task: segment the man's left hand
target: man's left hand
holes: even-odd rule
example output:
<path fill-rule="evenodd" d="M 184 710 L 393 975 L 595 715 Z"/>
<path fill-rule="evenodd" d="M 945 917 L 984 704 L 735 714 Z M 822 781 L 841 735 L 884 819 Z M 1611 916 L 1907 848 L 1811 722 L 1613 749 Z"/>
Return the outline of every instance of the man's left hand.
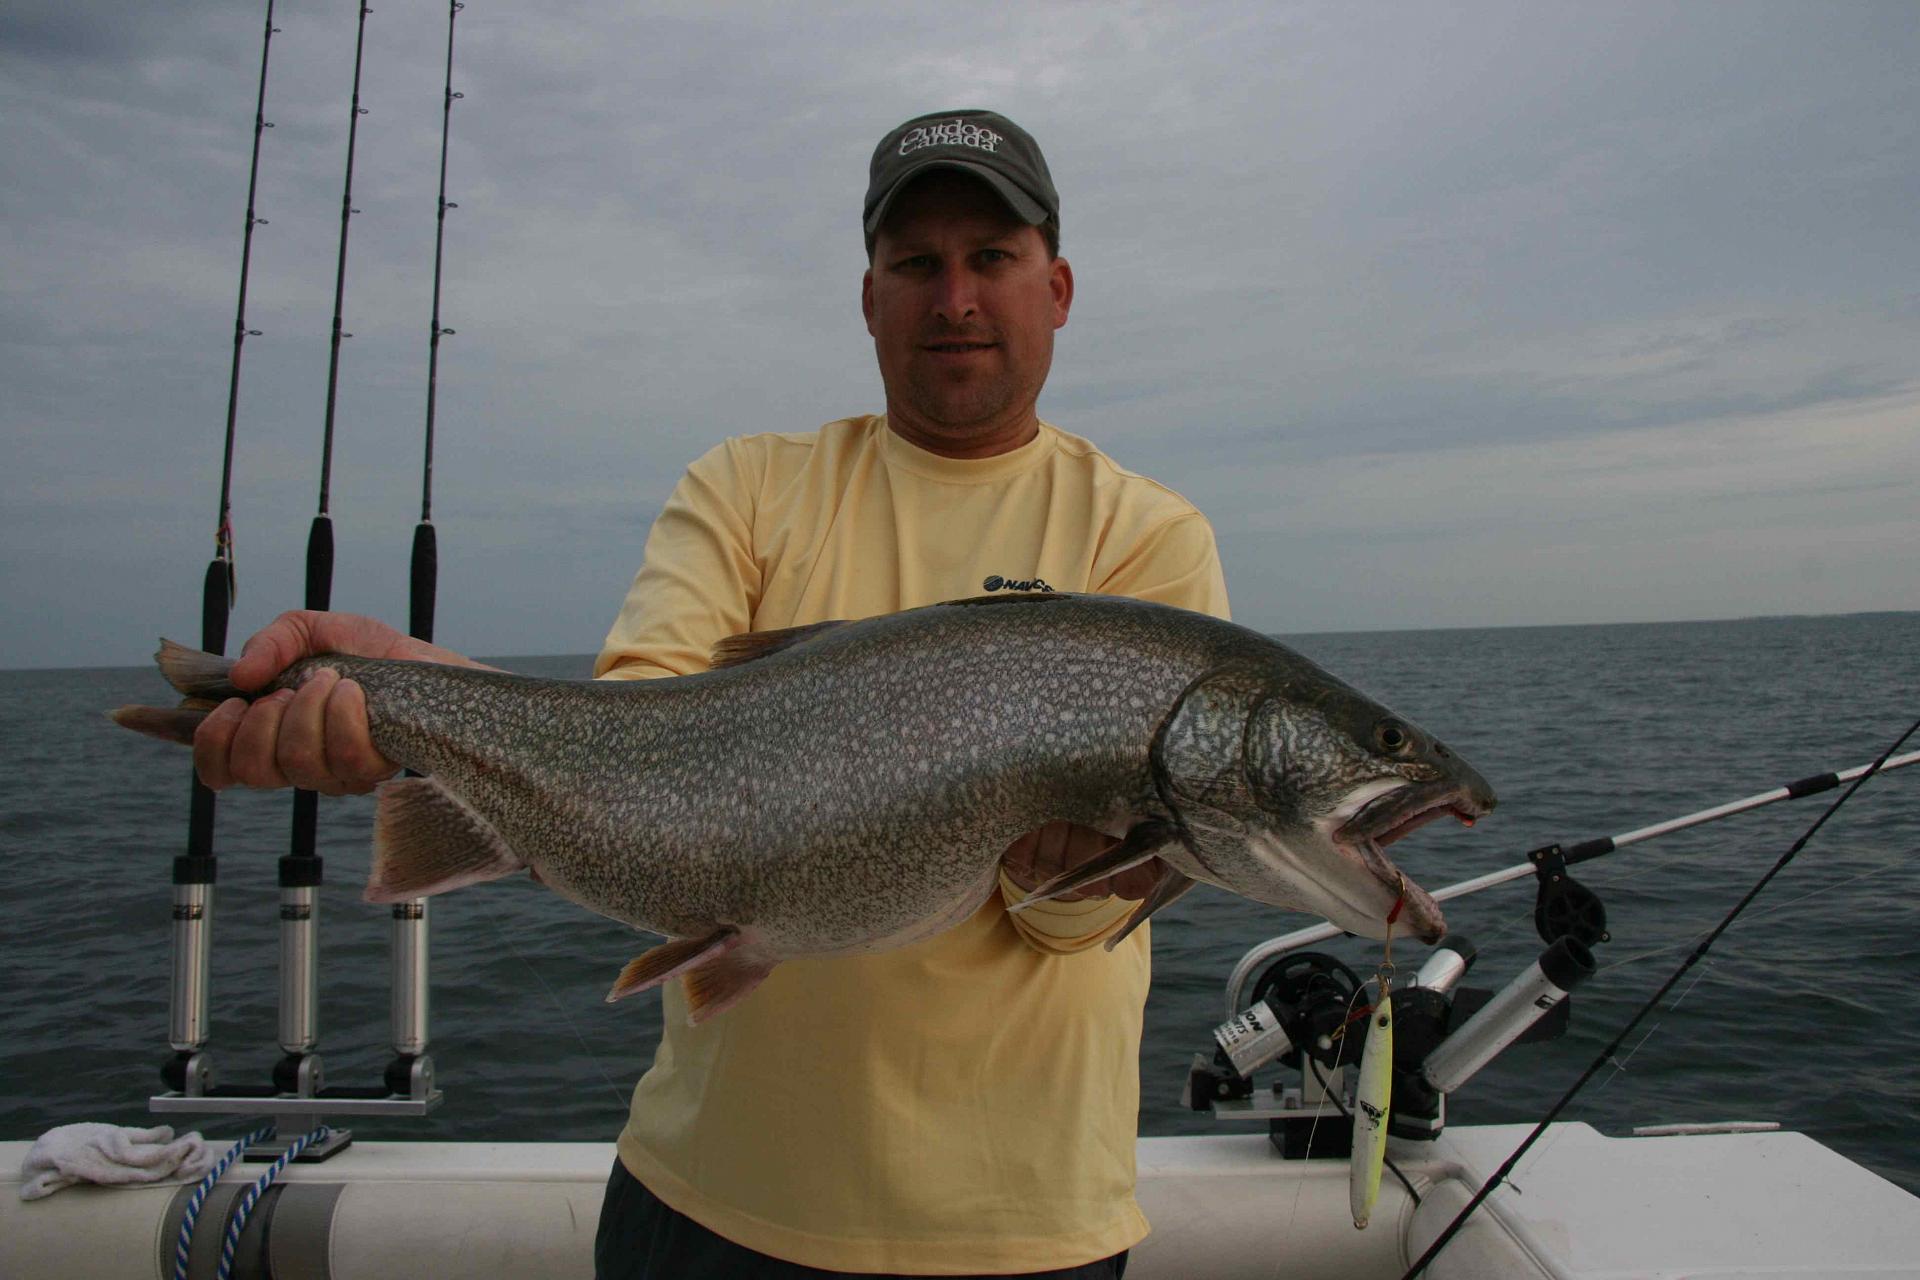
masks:
<path fill-rule="evenodd" d="M 1114 848 L 1120 841 L 1104 832 L 1062 821 L 1054 821 L 1016 840 L 1003 855 L 1002 867 L 1016 884 L 1029 892 L 1045 882 Z M 1145 900 L 1166 868 L 1155 858 L 1058 896 L 1060 901 L 1116 896 L 1132 900 Z"/>

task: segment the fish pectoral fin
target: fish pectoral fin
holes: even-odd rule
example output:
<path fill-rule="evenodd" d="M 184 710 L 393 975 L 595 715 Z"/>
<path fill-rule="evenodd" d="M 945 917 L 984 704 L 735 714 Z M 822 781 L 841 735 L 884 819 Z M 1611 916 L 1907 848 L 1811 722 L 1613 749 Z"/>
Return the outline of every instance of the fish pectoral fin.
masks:
<path fill-rule="evenodd" d="M 725 638 L 715 644 L 710 655 L 710 668 L 717 669 L 738 666 L 764 658 L 801 644 L 821 634 L 847 625 L 847 620 L 831 620 L 787 628 L 749 632 Z"/>
<path fill-rule="evenodd" d="M 384 784 L 379 791 L 375 818 L 372 862 L 363 900 L 376 903 L 402 902 L 509 875 L 524 868 L 526 863 L 482 815 L 432 777 L 408 777 Z"/>
<path fill-rule="evenodd" d="M 1043 883 L 1018 902 L 1009 905 L 1008 911 L 1017 913 L 1032 905 L 1073 891 L 1142 863 L 1155 856 L 1160 849 L 1177 839 L 1176 829 L 1172 823 L 1159 819 L 1150 819 L 1136 824 L 1119 843 L 1106 852 Z"/>
<path fill-rule="evenodd" d="M 738 930 L 731 926 L 720 926 L 710 933 L 697 938 L 673 939 L 652 948 L 627 963 L 605 999 L 610 1003 L 652 988 L 693 967 L 719 958 L 738 945 L 741 939 Z"/>
<path fill-rule="evenodd" d="M 1168 866 L 1147 898 L 1140 903 L 1121 930 L 1107 939 L 1104 944 L 1105 950 L 1113 950 L 1153 914 L 1182 896 L 1195 886 L 1197 881 Z"/>

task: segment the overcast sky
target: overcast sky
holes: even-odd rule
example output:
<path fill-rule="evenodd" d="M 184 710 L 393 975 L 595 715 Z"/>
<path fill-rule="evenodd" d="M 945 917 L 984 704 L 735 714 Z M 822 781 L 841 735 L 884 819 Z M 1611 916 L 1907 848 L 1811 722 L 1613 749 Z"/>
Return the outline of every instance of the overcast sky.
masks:
<path fill-rule="evenodd" d="M 1239 619 L 1275 631 L 1620 621 L 1920 607 L 1920 13 L 1912 3 L 1026 5 L 656 5 L 472 0 L 457 22 L 443 321 L 434 504 L 442 561 L 438 639 L 479 655 L 595 650 L 637 565 L 646 528 L 683 465 L 727 433 L 803 429 L 883 405 L 858 302 L 865 163 L 885 128 L 928 109 L 990 106 L 1036 133 L 1055 173 L 1078 291 L 1041 413 L 1185 494 L 1213 518 Z M 197 639 L 200 577 L 213 545 L 263 3 L 10 0 L 0 8 L 0 430 L 0 667 L 142 663 L 160 633 Z M 446 5 L 382 0 L 368 20 L 332 490 L 339 553 L 334 602 L 404 624 L 409 536 L 418 514 Z M 306 529 L 316 506 L 355 19 L 351 3 L 280 3 L 275 14 L 248 319 L 233 484 L 240 590 L 233 641 L 300 599 Z"/>

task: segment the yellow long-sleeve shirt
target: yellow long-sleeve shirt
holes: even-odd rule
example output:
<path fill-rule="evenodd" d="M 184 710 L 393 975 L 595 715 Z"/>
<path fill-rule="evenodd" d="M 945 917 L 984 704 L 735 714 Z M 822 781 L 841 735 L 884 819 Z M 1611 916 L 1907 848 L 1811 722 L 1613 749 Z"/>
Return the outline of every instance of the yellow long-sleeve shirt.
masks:
<path fill-rule="evenodd" d="M 665 1033 L 653 1065 L 637 1086 L 618 1150 L 627 1168 L 667 1204 L 743 1246 L 817 1268 L 921 1274 L 1040 1270 L 1077 1265 L 1133 1246 L 1148 1229 L 1133 1200 L 1138 1048 L 1149 969 L 1149 927 L 1110 953 L 1094 945 L 1116 929 L 1133 907 L 1116 899 L 1045 904 L 1013 918 L 997 896 L 959 927 L 917 945 L 873 956 L 783 962 L 740 1006 L 692 1028 L 678 983 L 665 987 Z M 1118 467 L 1089 443 L 1045 424 L 1026 447 L 988 459 L 954 460 L 923 452 L 890 432 L 881 416 L 837 421 L 815 433 L 732 438 L 689 467 L 648 537 L 644 562 L 595 666 L 597 675 L 637 678 L 702 671 L 714 642 L 731 635 L 836 618 L 853 619 L 996 590 L 1051 589 L 1130 595 L 1226 616 L 1226 596 L 1210 526 L 1177 494 Z"/>

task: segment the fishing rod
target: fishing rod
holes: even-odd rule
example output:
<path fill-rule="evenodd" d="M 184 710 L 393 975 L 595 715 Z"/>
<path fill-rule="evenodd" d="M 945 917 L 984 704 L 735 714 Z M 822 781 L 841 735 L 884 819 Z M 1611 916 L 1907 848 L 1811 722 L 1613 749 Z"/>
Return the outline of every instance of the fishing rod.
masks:
<path fill-rule="evenodd" d="M 1431 897 L 1440 902 L 1468 896 L 1531 874 L 1541 879 L 1541 898 L 1536 910 L 1536 925 L 1548 940 L 1571 932 L 1587 943 L 1605 938 L 1604 913 L 1593 894 L 1571 880 L 1564 868 L 1601 857 L 1626 847 L 1783 801 L 1819 794 L 1876 772 L 1884 773 L 1920 763 L 1920 750 L 1840 771 L 1810 775 L 1746 797 L 1616 835 L 1580 841 L 1565 847 L 1550 845 L 1533 851 L 1524 862 L 1435 890 Z M 1346 931 L 1325 922 L 1294 931 L 1253 948 L 1237 963 L 1227 984 L 1228 1018 L 1241 1013 L 1246 985 L 1253 974 L 1274 958 L 1305 946 L 1342 936 Z"/>
<path fill-rule="evenodd" d="M 163 1068 L 162 1075 L 175 1089 L 184 1090 L 190 1077 L 204 1081 L 212 1072 L 202 1053 L 209 1031 L 210 927 L 217 862 L 213 850 L 215 793 L 194 774 L 191 781 L 187 852 L 173 861 L 173 976 L 169 1039 L 174 1055 Z M 248 328 L 245 316 L 254 228 L 268 222 L 255 214 L 261 143 L 265 130 L 274 127 L 263 115 L 272 36 L 281 30 L 273 25 L 273 0 L 268 0 L 264 26 L 230 372 L 215 552 L 203 578 L 201 648 L 209 653 L 224 654 L 231 607 L 238 592 L 231 529 L 231 492 L 240 372 L 245 339 L 260 332 Z"/>
<path fill-rule="evenodd" d="M 430 514 L 439 346 L 442 337 L 456 332 L 442 325 L 440 308 L 445 223 L 447 211 L 458 206 L 446 199 L 446 174 L 452 104 L 464 96 L 452 89 L 455 23 L 464 5 L 460 0 L 449 0 L 446 63 L 434 255 L 420 519 L 414 531 L 410 562 L 409 635 L 432 642 L 437 588 L 437 538 Z M 430 992 L 428 981 L 429 901 L 425 897 L 392 904 L 392 999 L 390 1029 L 395 1056 L 386 1070 L 386 1083 L 394 1093 L 418 1096 L 431 1087 L 432 1063 L 428 1057 Z"/>
<path fill-rule="evenodd" d="M 318 796 L 314 791 L 295 789 L 290 854 L 280 860 L 281 940 L 280 1043 L 285 1055 L 273 1070 L 274 1083 L 284 1091 L 310 1097 L 320 1089 L 320 1060 L 312 1051 L 317 1043 L 317 941 L 314 916 L 324 867 L 316 851 Z M 371 10 L 364 2 L 359 5 L 334 296 L 318 510 L 311 524 L 306 559 L 305 608 L 324 611 L 330 607 L 334 544 L 330 514 L 330 486 L 341 342 L 348 335 L 343 329 L 343 307 L 350 225 L 353 214 L 352 185 L 359 118 L 367 112 L 359 105 L 366 19 Z"/>
<path fill-rule="evenodd" d="M 1920 720 L 1916 720 L 1870 765 L 1854 771 L 1851 785 L 1829 805 L 1716 925 L 1645 1002 L 1612 1041 L 1608 1043 L 1499 1168 L 1486 1181 L 1401 1278 L 1415 1280 L 1455 1236 L 1468 1219 L 1507 1178 L 1527 1152 L 1600 1069 L 1611 1060 L 1632 1033 L 1769 884 L 1796 857 L 1828 819 L 1850 799 L 1868 779 L 1885 770 L 1901 746 L 1920 728 Z M 1818 788 L 1829 789 L 1838 782 Z"/>

